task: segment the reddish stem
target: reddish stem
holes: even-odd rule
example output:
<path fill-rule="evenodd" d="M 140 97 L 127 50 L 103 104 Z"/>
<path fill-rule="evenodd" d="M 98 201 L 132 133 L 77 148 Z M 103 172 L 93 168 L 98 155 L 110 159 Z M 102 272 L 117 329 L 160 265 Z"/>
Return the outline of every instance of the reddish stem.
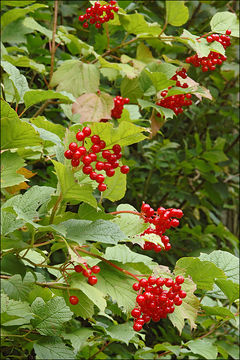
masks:
<path fill-rule="evenodd" d="M 213 31 L 209 32 L 197 38 L 196 40 L 198 40 L 207 36 L 213 33 L 211 32 Z"/>
<path fill-rule="evenodd" d="M 77 249 L 77 250 L 89 255 L 97 258 L 107 263 L 111 266 L 124 273 L 132 277 L 136 280 L 139 281 L 138 277 L 133 274 L 132 273 L 128 271 L 123 269 L 109 261 L 98 255 L 92 253 L 88 251 L 83 249 L 80 247 L 76 246 L 75 249 Z"/>
<path fill-rule="evenodd" d="M 114 211 L 116 212 L 111 212 L 108 214 L 113 215 L 117 215 L 122 213 L 126 213 L 133 214 L 138 216 L 142 216 L 142 214 L 138 212 L 130 211 Z"/>

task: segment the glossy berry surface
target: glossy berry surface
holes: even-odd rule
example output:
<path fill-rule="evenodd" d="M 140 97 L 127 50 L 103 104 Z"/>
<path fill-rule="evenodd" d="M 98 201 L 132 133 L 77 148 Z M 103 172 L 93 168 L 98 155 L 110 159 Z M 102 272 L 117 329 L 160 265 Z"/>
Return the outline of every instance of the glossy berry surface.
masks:
<path fill-rule="evenodd" d="M 95 285 L 97 282 L 98 281 L 96 276 L 93 275 L 88 278 L 88 283 L 91 285 Z"/>
<path fill-rule="evenodd" d="M 95 24 L 96 29 L 100 29 L 102 24 L 109 21 L 110 20 L 114 19 L 114 13 L 117 13 L 120 9 L 116 6 L 117 2 L 115 1 L 110 1 L 110 3 L 105 5 L 101 5 L 99 1 L 96 1 L 91 7 L 87 8 L 85 14 L 79 16 L 79 21 L 83 23 L 83 27 L 87 29 L 90 23 L 91 25 Z"/>
<path fill-rule="evenodd" d="M 69 298 L 69 302 L 73 305 L 77 305 L 79 301 L 78 297 L 73 295 L 74 296 L 70 296 Z"/>

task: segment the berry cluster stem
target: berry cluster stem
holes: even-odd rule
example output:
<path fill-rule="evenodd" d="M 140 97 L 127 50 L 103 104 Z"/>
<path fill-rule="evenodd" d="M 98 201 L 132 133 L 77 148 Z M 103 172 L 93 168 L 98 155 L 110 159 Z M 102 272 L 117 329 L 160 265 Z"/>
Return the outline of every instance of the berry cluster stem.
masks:
<path fill-rule="evenodd" d="M 132 211 L 114 211 L 116 212 L 111 212 L 108 214 L 112 215 L 116 215 L 124 213 L 129 214 L 138 215 L 136 216 L 141 216 L 141 213 Z"/>
<path fill-rule="evenodd" d="M 120 271 L 127 275 L 131 276 L 132 277 L 136 280 L 139 281 L 139 278 L 135 275 L 128 271 L 116 265 L 102 257 L 98 255 L 92 253 L 86 250 L 85 250 L 78 246 L 75 246 L 73 249 L 73 251 L 77 254 L 78 254 L 77 252 L 79 251 L 91 256 L 95 257 L 106 263 Z"/>

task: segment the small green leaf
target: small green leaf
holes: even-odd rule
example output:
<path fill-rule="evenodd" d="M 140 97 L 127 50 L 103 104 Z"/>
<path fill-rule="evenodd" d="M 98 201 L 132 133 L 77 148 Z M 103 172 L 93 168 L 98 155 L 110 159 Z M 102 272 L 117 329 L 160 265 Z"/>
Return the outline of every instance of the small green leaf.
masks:
<path fill-rule="evenodd" d="M 17 169 L 18 170 L 25 165 L 25 163 L 23 159 L 19 157 L 17 153 L 12 153 L 9 151 L 5 151 L 5 152 L 1 154 L 1 182 L 2 188 L 8 187 L 11 186 L 16 185 L 24 181 L 29 181 L 22 175 L 17 173 Z"/>
<path fill-rule="evenodd" d="M 4 292 L 11 298 L 15 300 L 21 300 L 23 301 L 28 300 L 28 294 L 32 287 L 34 282 L 34 278 L 32 274 L 28 272 L 24 278 L 23 281 L 19 274 L 17 274 L 6 280 L 7 279 L 1 279 L 1 285 Z"/>
<path fill-rule="evenodd" d="M 98 60 L 101 66 L 102 70 L 105 68 L 113 69 L 117 70 L 125 75 L 130 79 L 134 79 L 138 74 L 138 71 L 133 67 L 127 64 L 113 63 L 110 62 L 99 56 Z"/>
<path fill-rule="evenodd" d="M 195 339 L 197 340 L 192 340 L 188 342 L 185 344 L 193 353 L 201 356 L 207 359 L 216 359 L 218 354 L 217 347 L 214 345 L 213 344 L 211 340 L 205 339 Z"/>
<path fill-rule="evenodd" d="M 218 316 L 224 318 L 229 317 L 233 319 L 235 319 L 235 317 L 233 313 L 228 309 L 223 307 L 217 306 L 205 306 L 201 305 L 202 309 L 205 311 L 206 315 L 213 315 Z"/>
<path fill-rule="evenodd" d="M 111 202 L 117 201 L 123 198 L 126 192 L 126 180 L 127 176 L 126 175 L 121 173 L 120 168 L 115 169 L 115 176 L 106 178 L 105 182 L 107 186 L 107 190 L 103 193 L 103 198 L 109 199 Z"/>
<path fill-rule="evenodd" d="M 116 340 L 122 342 L 123 342 L 128 345 L 130 340 L 135 336 L 135 332 L 132 327 L 132 323 L 130 322 L 126 322 L 126 323 L 115 325 L 113 325 L 109 327 L 106 329 L 106 333 L 114 340 Z"/>
<path fill-rule="evenodd" d="M 52 359 L 56 360 L 61 359 L 65 359 L 72 360 L 76 359 L 76 356 L 73 351 L 70 347 L 65 345 L 61 338 L 56 336 L 50 336 L 46 337 L 42 337 L 36 342 L 35 342 L 33 347 L 37 357 L 37 359 L 41 360 Z"/>
<path fill-rule="evenodd" d="M 228 157 L 223 153 L 225 152 L 218 150 L 214 150 L 214 149 L 210 151 L 206 151 L 200 156 L 203 158 L 208 161 L 213 162 L 211 163 L 216 163 L 228 160 Z"/>
<path fill-rule="evenodd" d="M 123 214 L 118 214 L 112 221 L 118 225 L 127 236 L 131 236 L 139 234 L 143 232 L 148 226 L 149 225 L 145 223 L 143 219 L 136 215 L 128 213 L 127 214 L 121 213 Z M 130 211 L 137 212 L 137 210 L 132 206 L 128 204 L 121 204 L 117 207 L 116 211 Z"/>
<path fill-rule="evenodd" d="M 218 33 L 225 34 L 227 30 L 231 30 L 231 36 L 239 37 L 239 22 L 235 13 L 224 11 L 226 12 L 219 12 L 215 14 L 212 18 L 210 22 L 211 30 Z"/>
<path fill-rule="evenodd" d="M 72 94 L 77 98 L 84 93 L 93 93 L 98 90 L 100 77 L 99 71 L 97 67 L 93 64 L 87 64 L 82 62 L 78 60 L 65 60 L 60 66 L 53 74 L 51 82 L 51 86 L 53 87 L 57 86 L 57 91 L 64 91 L 68 92 Z M 76 78 L 76 73 L 78 75 Z"/>
<path fill-rule="evenodd" d="M 237 299 L 239 299 L 239 284 L 235 283 L 231 280 L 220 279 L 216 279 L 215 282 L 216 284 L 223 292 L 228 298 L 230 302 L 231 303 Z"/>
<path fill-rule="evenodd" d="M 189 12 L 187 7 L 184 3 L 184 1 L 176 1 L 170 0 L 172 1 L 167 0 L 166 3 L 166 12 L 167 22 L 172 25 L 175 26 L 181 26 L 186 23 L 189 17 Z"/>
<path fill-rule="evenodd" d="M 63 338 L 69 340 L 70 340 L 75 352 L 77 353 L 84 345 L 89 337 L 93 335 L 93 330 L 92 330 L 88 328 L 81 328 L 72 332 L 66 333 L 62 333 Z"/>
<path fill-rule="evenodd" d="M 147 35 L 158 36 L 161 32 L 161 27 L 156 23 L 149 23 L 145 20 L 143 15 L 142 14 L 134 13 L 136 14 L 126 15 L 119 14 L 120 23 L 128 33 L 138 35 Z"/>
<path fill-rule="evenodd" d="M 174 114 L 173 110 L 159 106 L 154 103 L 152 103 L 148 101 L 140 99 L 138 99 L 138 102 L 142 109 L 149 108 L 153 108 L 157 110 L 157 112 L 158 112 L 165 116 L 166 120 L 168 118 L 173 118 Z"/>
<path fill-rule="evenodd" d="M 123 97 L 127 97 L 129 98 L 131 103 L 137 103 L 137 99 L 142 97 L 143 93 L 142 89 L 140 87 L 139 80 L 138 78 L 132 79 L 126 77 L 122 80 L 121 85 L 121 94 Z"/>
<path fill-rule="evenodd" d="M 175 81 L 171 80 L 168 80 L 166 74 L 159 72 L 151 72 L 147 70 L 145 70 L 145 71 L 147 75 L 151 80 L 157 92 L 167 88 L 172 85 L 175 85 Z"/>
<path fill-rule="evenodd" d="M 43 90 L 40 89 L 36 90 L 32 90 L 25 92 L 24 97 L 23 97 L 26 108 L 28 108 L 34 105 L 34 104 L 42 102 L 49 99 L 59 99 L 64 102 L 67 103 L 71 103 L 75 101 L 75 98 L 70 94 L 68 94 L 64 91 L 60 92 L 56 92 L 52 90 Z"/>
<path fill-rule="evenodd" d="M 23 25 L 25 29 L 31 29 L 32 31 L 36 31 L 40 32 L 40 33 L 45 35 L 47 38 L 52 39 L 52 31 L 47 28 L 44 27 L 38 23 L 31 17 L 27 17 L 23 20 L 22 25 Z M 57 36 L 56 39 L 57 41 Z"/>
<path fill-rule="evenodd" d="M 144 255 L 142 255 L 130 250 L 125 244 L 123 245 L 118 244 L 118 245 L 112 247 L 108 247 L 106 250 L 105 255 L 105 259 L 117 261 L 123 264 L 128 263 L 141 263 L 141 262 L 147 265 L 151 265 L 153 264 L 153 260 L 149 257 Z"/>

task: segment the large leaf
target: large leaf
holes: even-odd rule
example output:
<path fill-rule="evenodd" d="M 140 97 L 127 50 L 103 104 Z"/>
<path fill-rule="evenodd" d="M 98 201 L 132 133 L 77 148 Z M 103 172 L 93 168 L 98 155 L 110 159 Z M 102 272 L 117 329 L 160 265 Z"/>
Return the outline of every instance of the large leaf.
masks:
<path fill-rule="evenodd" d="M 56 360 L 59 359 L 65 359 L 72 360 L 76 359 L 76 356 L 73 351 L 70 347 L 65 345 L 61 338 L 56 336 L 50 336 L 46 337 L 42 337 L 36 342 L 35 342 L 33 347 L 37 357 L 37 359 L 41 360 L 52 359 Z"/>
<path fill-rule="evenodd" d="M 52 90 L 43 90 L 40 89 L 36 90 L 31 90 L 26 92 L 23 97 L 26 108 L 28 108 L 33 105 L 37 103 L 39 103 L 49 99 L 58 99 L 65 103 L 71 103 L 75 101 L 75 98 L 70 94 L 68 94 L 64 91 L 60 92 L 56 92 Z"/>
<path fill-rule="evenodd" d="M 157 92 L 167 88 L 170 86 L 175 85 L 175 81 L 171 80 L 169 80 L 166 74 L 159 72 L 151 72 L 147 70 L 144 71 L 151 80 Z"/>
<path fill-rule="evenodd" d="M 214 264 L 209 261 L 202 261 L 198 258 L 188 257 L 183 257 L 177 261 L 175 269 L 175 273 L 180 273 L 184 272 L 185 275 L 190 275 L 195 283 L 196 283 L 198 288 L 208 290 L 212 290 L 214 283 L 215 278 L 222 278 L 223 280 L 226 276 L 223 271 L 223 270 L 219 268 Z"/>
<path fill-rule="evenodd" d="M 114 218 L 113 222 L 119 225 L 119 226 L 122 230 L 128 236 L 132 236 L 143 232 L 148 226 L 149 225 L 145 223 L 143 219 L 136 215 L 129 213 L 121 213 L 123 214 L 119 214 Z M 116 211 L 128 211 L 137 212 L 137 210 L 132 206 L 128 204 L 121 204 L 117 207 Z"/>
<path fill-rule="evenodd" d="M 30 319 L 34 317 L 31 311 L 30 307 L 28 303 L 24 301 L 16 301 L 12 299 L 8 299 L 10 298 L 6 295 L 7 294 L 1 293 L 1 322 L 2 326 L 19 326 L 24 324 L 28 324 L 30 323 Z"/>
<path fill-rule="evenodd" d="M 230 302 L 231 303 L 237 299 L 239 299 L 239 284 L 236 283 L 231 280 L 220 279 L 216 279 L 215 282 L 216 284 L 228 298 Z"/>
<path fill-rule="evenodd" d="M 72 106 L 72 114 L 80 114 L 80 123 L 87 122 L 96 122 L 102 119 L 111 119 L 111 111 L 114 107 L 113 98 L 109 95 L 105 93 L 96 94 L 92 93 L 87 93 L 89 94 L 84 94 L 77 98 L 75 103 Z"/>
<path fill-rule="evenodd" d="M 161 32 L 161 27 L 156 23 L 149 23 L 145 20 L 143 15 L 142 14 L 134 13 L 136 14 L 126 15 L 119 15 L 119 19 L 125 30 L 129 33 L 137 35 L 149 35 L 158 36 Z"/>
<path fill-rule="evenodd" d="M 2 119 L 1 124 L 1 149 L 12 149 L 30 147 L 41 144 L 41 140 L 38 133 L 34 129 L 29 123 L 20 120 L 17 114 L 5 101 L 1 101 L 1 115 Z"/>
<path fill-rule="evenodd" d="M 110 336 L 112 340 L 123 342 L 128 345 L 130 340 L 135 336 L 135 332 L 132 327 L 132 323 L 130 322 L 126 322 L 126 323 L 115 325 L 113 325 L 109 327 L 106 329 L 106 333 Z"/>
<path fill-rule="evenodd" d="M 34 301 L 31 306 L 32 311 L 35 315 L 35 319 L 32 322 L 33 326 L 37 329 L 40 334 L 45 335 L 60 335 L 62 331 L 62 325 L 66 322 L 70 320 L 72 316 L 72 313 L 62 297 L 55 297 L 45 303 L 43 299 L 38 296 Z"/>
<path fill-rule="evenodd" d="M 144 255 L 142 255 L 130 250 L 125 244 L 123 245 L 118 244 L 118 245 L 112 247 L 108 247 L 106 250 L 104 258 L 108 260 L 112 260 L 117 261 L 123 264 L 128 263 L 141 263 L 141 262 L 147 265 L 149 264 L 149 265 L 153 264 L 153 260 L 149 257 Z"/>
<path fill-rule="evenodd" d="M 113 69 L 117 70 L 128 77 L 129 79 L 133 79 L 138 75 L 139 71 L 138 71 L 133 67 L 128 64 L 112 63 L 99 56 L 98 60 L 101 66 L 102 70 L 105 69 Z M 112 74 L 110 75 L 114 77 L 114 75 Z"/>
<path fill-rule="evenodd" d="M 176 1 L 170 0 L 172 1 L 166 1 L 166 12 L 167 22 L 170 24 L 174 26 L 181 26 L 186 23 L 189 17 L 189 12 L 187 7 L 184 3 L 184 1 Z"/>
<path fill-rule="evenodd" d="M 166 120 L 168 118 L 173 118 L 174 114 L 173 110 L 156 105 L 156 104 L 146 100 L 140 99 L 138 99 L 138 102 L 142 109 L 149 108 L 154 108 L 159 113 L 160 113 L 165 116 Z"/>
<path fill-rule="evenodd" d="M 81 328 L 71 332 L 67 333 L 63 333 L 62 335 L 64 339 L 70 340 L 75 352 L 77 353 L 84 345 L 89 337 L 93 335 L 93 330 L 92 330 L 89 328 Z"/>
<path fill-rule="evenodd" d="M 1 61 L 1 65 L 5 72 L 9 75 L 9 79 L 10 79 L 15 90 L 15 102 L 18 103 L 22 103 L 23 101 L 23 97 L 26 92 L 30 90 L 29 89 L 27 81 L 24 75 L 22 75 L 18 69 L 13 65 L 7 61 Z"/>
<path fill-rule="evenodd" d="M 122 80 L 121 85 L 121 94 L 124 98 L 125 97 L 129 98 L 131 103 L 137 103 L 137 99 L 142 97 L 143 93 L 143 92 L 140 86 L 139 80 L 138 78 L 132 79 L 126 77 Z"/>
<path fill-rule="evenodd" d="M 79 244 L 83 244 L 87 241 L 91 241 L 112 244 L 117 244 L 117 242 L 126 238 L 126 236 L 120 229 L 118 225 L 114 224 L 110 221 L 100 219 L 95 221 L 83 220 L 71 219 L 61 223 L 61 226 L 64 226 L 66 230 L 66 238 L 78 242 Z"/>
<path fill-rule="evenodd" d="M 239 22 L 235 13 L 224 11 L 226 12 L 219 12 L 215 14 L 212 18 L 210 22 L 211 30 L 214 32 L 225 34 L 227 29 L 231 30 L 231 36 L 239 37 Z"/>
<path fill-rule="evenodd" d="M 68 60 L 63 62 L 60 66 L 54 73 L 51 82 L 51 86 L 53 87 L 57 86 L 57 91 L 64 91 L 69 92 L 77 98 L 84 93 L 93 93 L 97 91 L 99 86 L 99 82 L 100 76 L 99 71 L 94 64 L 87 64 L 82 62 L 78 60 Z"/>
<path fill-rule="evenodd" d="M 63 139 L 65 134 L 66 129 L 62 125 L 58 124 L 56 124 L 48 120 L 43 116 L 38 116 L 38 117 L 30 119 L 30 122 L 36 126 L 37 127 L 48 131 L 56 135 L 61 139 Z"/>
<path fill-rule="evenodd" d="M 7 279 L 1 279 L 1 283 L 2 289 L 9 297 L 15 300 L 18 300 L 27 301 L 29 292 L 34 283 L 34 278 L 32 274 L 31 273 L 27 273 L 23 280 L 19 274 L 17 274 L 12 276 L 11 278 Z"/>
<path fill-rule="evenodd" d="M 40 73 L 46 73 L 46 70 L 44 65 L 36 62 L 32 59 L 26 56 L 20 56 L 16 57 L 16 56 L 5 55 L 4 54 L 3 59 L 7 61 L 13 65 L 19 67 L 25 67 L 30 68 Z"/>
<path fill-rule="evenodd" d="M 228 309 L 224 307 L 216 306 L 202 306 L 202 309 L 205 311 L 206 315 L 213 315 L 218 316 L 224 318 L 229 317 L 233 319 L 235 319 L 235 317 L 233 313 Z"/>
<path fill-rule="evenodd" d="M 48 5 L 40 4 L 34 4 L 32 5 L 22 9 L 18 8 L 10 10 L 3 14 L 1 18 L 1 28 L 4 28 L 5 26 L 21 17 L 25 17 L 29 12 L 33 12 L 38 9 L 41 8 L 46 8 L 47 6 Z"/>
<path fill-rule="evenodd" d="M 212 341 L 208 339 L 199 339 L 192 340 L 186 343 L 185 345 L 187 345 L 190 350 L 195 354 L 199 355 L 205 358 L 206 359 L 216 359 L 218 353 L 217 346 L 213 345 L 213 341 Z"/>
<path fill-rule="evenodd" d="M 107 189 L 103 194 L 103 198 L 109 199 L 111 202 L 117 201 L 123 198 L 126 192 L 126 181 L 127 177 L 126 175 L 121 173 L 120 168 L 115 169 L 115 175 L 112 177 L 107 177 L 105 181 L 106 185 L 107 185 Z"/>
<path fill-rule="evenodd" d="M 23 159 L 19 157 L 17 153 L 12 153 L 9 151 L 5 151 L 5 152 L 1 154 L 1 182 L 2 188 L 8 187 L 11 186 L 16 185 L 26 180 L 27 180 L 24 176 L 18 173 L 17 171 L 25 165 L 25 163 Z"/>

